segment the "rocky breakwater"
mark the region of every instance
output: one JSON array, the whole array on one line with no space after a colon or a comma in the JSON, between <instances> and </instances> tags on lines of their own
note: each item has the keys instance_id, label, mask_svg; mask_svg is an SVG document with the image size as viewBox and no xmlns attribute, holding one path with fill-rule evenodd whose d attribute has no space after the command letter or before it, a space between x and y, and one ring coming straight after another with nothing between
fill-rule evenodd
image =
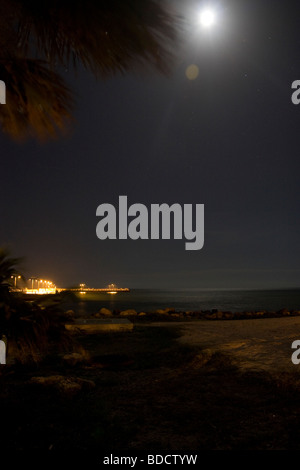
<instances>
[{"instance_id":1,"label":"rocky breakwater","mask_svg":"<svg viewBox=\"0 0 300 470\"><path fill-rule=\"evenodd\" d=\"M222 311L217 309L193 311L177 311L173 308L170 307L147 312L143 311L139 312L133 309L129 309L121 311L117 310L113 311L103 307L92 316L96 318L118 317L129 318L132 322L151 321L180 321L203 320L213 321L224 320L236 320L262 318L277 318L289 316L300 316L300 310L291 310L284 308L278 311L269 311L265 310L257 311L246 311L240 312Z\"/></svg>"}]
</instances>

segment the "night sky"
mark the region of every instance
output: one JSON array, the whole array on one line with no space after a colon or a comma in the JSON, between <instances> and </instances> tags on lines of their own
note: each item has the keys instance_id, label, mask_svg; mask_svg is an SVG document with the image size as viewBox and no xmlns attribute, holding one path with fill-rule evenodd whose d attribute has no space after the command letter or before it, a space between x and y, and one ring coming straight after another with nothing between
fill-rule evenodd
<instances>
[{"instance_id":1,"label":"night sky","mask_svg":"<svg viewBox=\"0 0 300 470\"><path fill-rule=\"evenodd\" d=\"M300 282L299 249L299 186L300 106L292 104L292 81L300 79L300 6L298 1L261 0L217 1L206 2L185 0L180 2L180 13L186 16L184 32L170 76L164 76L155 71L120 75L104 80L96 80L92 74L80 67L76 75L71 68L62 73L75 94L74 124L70 134L52 142L40 143L34 140L19 144L4 134L0 134L1 160L0 244L9 246L13 256L25 256L24 271L26 277L34 276L50 279L62 288L82 282L92 287L102 287L112 282L122 287L177 288L265 288L298 287ZM119 195L127 195L129 204L142 203L148 206L155 203L205 204L205 241L203 249L196 251L185 251L184 240L99 240L96 236L96 210L99 204L110 203L117 207ZM216 12L216 23L207 31L195 21L199 10L208 3ZM197 79L189 80L185 71L191 63L199 68Z\"/></svg>"}]
</instances>

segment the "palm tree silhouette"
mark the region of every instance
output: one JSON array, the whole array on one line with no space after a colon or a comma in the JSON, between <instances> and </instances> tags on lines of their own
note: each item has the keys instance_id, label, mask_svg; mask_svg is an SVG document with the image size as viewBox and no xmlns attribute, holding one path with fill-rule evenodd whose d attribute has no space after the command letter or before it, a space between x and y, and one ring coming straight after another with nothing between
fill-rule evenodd
<instances>
[{"instance_id":1,"label":"palm tree silhouette","mask_svg":"<svg viewBox=\"0 0 300 470\"><path fill-rule=\"evenodd\" d=\"M11 257L8 249L4 248L0 248L0 340L4 335L8 345L7 349L8 355L13 361L21 363L33 362L38 363L47 352L50 344L54 341L57 349L63 351L67 350L82 352L82 348L64 327L66 319L70 320L57 304L44 306L37 303L31 303L27 302L10 290L11 284L11 277L20 274L19 268L22 258L17 258Z\"/></svg>"},{"instance_id":2,"label":"palm tree silhouette","mask_svg":"<svg viewBox=\"0 0 300 470\"><path fill-rule=\"evenodd\" d=\"M3 130L15 138L19 138L34 135L42 139L51 136L55 136L58 131L64 129L66 122L71 118L72 104L72 95L58 72L59 68L73 65L75 69L80 64L98 77L103 78L119 73L126 73L137 68L150 66L162 73L168 73L172 60L172 50L177 34L178 18L165 7L163 1L153 0L74 0L71 5L67 0L46 0L42 2L10 0L0 0L0 79L5 81L7 88L7 105L0 106L0 120Z\"/></svg>"},{"instance_id":3,"label":"palm tree silhouette","mask_svg":"<svg viewBox=\"0 0 300 470\"><path fill-rule=\"evenodd\" d=\"M15 258L11 257L8 248L0 248L0 303L4 303L9 301L11 299L11 295L9 291L11 284L11 278L17 275L20 275L19 266L23 258Z\"/></svg>"}]
</instances>

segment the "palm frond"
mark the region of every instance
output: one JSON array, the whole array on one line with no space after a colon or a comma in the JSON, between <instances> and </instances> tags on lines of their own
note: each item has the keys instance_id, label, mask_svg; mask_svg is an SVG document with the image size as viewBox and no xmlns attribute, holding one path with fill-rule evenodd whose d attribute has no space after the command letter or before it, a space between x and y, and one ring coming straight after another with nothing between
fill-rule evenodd
<instances>
[{"instance_id":1,"label":"palm frond","mask_svg":"<svg viewBox=\"0 0 300 470\"><path fill-rule=\"evenodd\" d=\"M19 258L11 257L8 248L2 247L0 247L0 288L2 287L1 286L9 284L11 277L17 274L20 275L19 266L23 259Z\"/></svg>"},{"instance_id":2,"label":"palm frond","mask_svg":"<svg viewBox=\"0 0 300 470\"><path fill-rule=\"evenodd\" d=\"M119 72L126 72L137 64L146 65L150 64L160 71L165 73L169 69L171 57L171 50L177 35L178 18L167 9L164 1L152 0L85 0L74 0L71 5L69 1L49 1L37 2L31 0L24 2L16 2L21 6L18 29L18 42L22 47L24 53L28 53L33 44L43 54L47 61L54 63L60 62L67 66L71 61L76 66L79 62L97 74L105 76Z\"/></svg>"},{"instance_id":3,"label":"palm frond","mask_svg":"<svg viewBox=\"0 0 300 470\"><path fill-rule=\"evenodd\" d=\"M71 118L72 97L71 93L60 76L54 72L48 69L47 64L41 60L25 59L15 57L10 60L0 61L0 76L5 80L8 105L0 107L0 122L4 131L16 139L23 139L29 136L33 136L43 140L50 136L55 137L58 132L63 132Z\"/></svg>"},{"instance_id":4,"label":"palm frond","mask_svg":"<svg viewBox=\"0 0 300 470\"><path fill-rule=\"evenodd\" d=\"M71 3L67 0L46 0L39 2L32 0L0 0L0 78L6 82L7 105L0 107L0 124L5 132L15 139L20 140L33 136L41 140L56 137L67 130L70 121L73 101L71 93L61 76L55 72L58 65L68 67L71 63L76 68L80 64L93 72L96 76L107 77L119 72L124 73L138 68L151 66L163 73L169 72L172 61L172 54L178 30L179 20L166 6L166 0L75 0Z\"/></svg>"}]
</instances>

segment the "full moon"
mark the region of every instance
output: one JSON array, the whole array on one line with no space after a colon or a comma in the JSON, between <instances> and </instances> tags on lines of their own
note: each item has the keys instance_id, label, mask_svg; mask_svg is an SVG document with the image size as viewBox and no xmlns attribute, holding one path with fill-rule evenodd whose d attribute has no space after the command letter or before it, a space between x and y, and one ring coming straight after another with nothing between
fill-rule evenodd
<instances>
[{"instance_id":1,"label":"full moon","mask_svg":"<svg viewBox=\"0 0 300 470\"><path fill-rule=\"evenodd\" d=\"M206 9L202 11L199 16L200 22L203 27L208 28L212 26L215 22L215 14L213 10L209 9Z\"/></svg>"}]
</instances>

